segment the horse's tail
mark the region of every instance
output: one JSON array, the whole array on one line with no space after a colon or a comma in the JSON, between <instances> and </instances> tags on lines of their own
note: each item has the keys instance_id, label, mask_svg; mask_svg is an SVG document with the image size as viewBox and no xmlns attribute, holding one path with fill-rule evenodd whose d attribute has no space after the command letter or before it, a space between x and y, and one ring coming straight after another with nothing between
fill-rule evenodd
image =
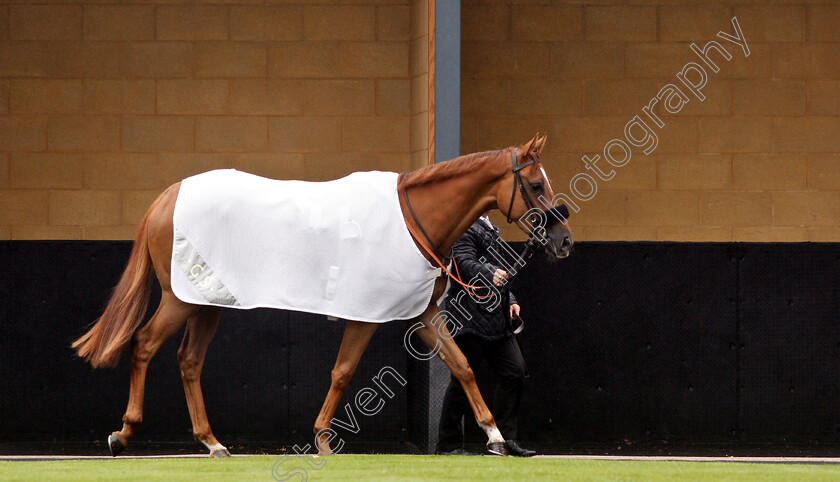
<instances>
[{"instance_id":1,"label":"horse's tail","mask_svg":"<svg viewBox=\"0 0 840 482\"><path fill-rule=\"evenodd\" d=\"M148 245L148 224L151 214L162 198L162 194L152 204L142 220L137 232L134 243L126 268L111 297L104 312L91 329L72 344L79 356L89 362L95 368L116 366L123 350L144 318L152 289L152 283L154 271Z\"/></svg>"}]
</instances>

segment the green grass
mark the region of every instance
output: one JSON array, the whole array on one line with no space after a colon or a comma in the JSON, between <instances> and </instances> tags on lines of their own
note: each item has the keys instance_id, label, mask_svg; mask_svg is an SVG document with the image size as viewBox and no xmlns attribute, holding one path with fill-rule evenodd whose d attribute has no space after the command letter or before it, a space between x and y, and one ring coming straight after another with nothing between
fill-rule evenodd
<instances>
[{"instance_id":1,"label":"green grass","mask_svg":"<svg viewBox=\"0 0 840 482\"><path fill-rule=\"evenodd\" d=\"M321 470L308 469L309 480L455 480L462 482L473 480L498 480L673 481L693 480L760 481L840 480L840 465L770 464L639 461L619 461L441 456L382 455L342 455L320 459L325 464ZM216 460L212 459L135 459L48 461L0 461L0 480L46 480L65 481L88 480L199 480L203 481L272 480L272 468L280 456L255 456ZM279 467L278 475L283 474L293 467L307 467L303 460L289 460ZM301 480L300 476L293 476L287 480Z\"/></svg>"}]
</instances>

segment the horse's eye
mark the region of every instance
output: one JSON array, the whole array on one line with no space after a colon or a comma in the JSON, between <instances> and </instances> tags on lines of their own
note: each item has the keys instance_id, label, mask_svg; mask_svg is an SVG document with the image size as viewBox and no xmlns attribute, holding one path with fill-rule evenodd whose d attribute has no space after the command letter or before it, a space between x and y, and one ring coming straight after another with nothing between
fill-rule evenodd
<instances>
[{"instance_id":1,"label":"horse's eye","mask_svg":"<svg viewBox=\"0 0 840 482\"><path fill-rule=\"evenodd\" d=\"M530 183L530 187L532 192L542 193L543 191L543 182L539 181L537 182Z\"/></svg>"}]
</instances>

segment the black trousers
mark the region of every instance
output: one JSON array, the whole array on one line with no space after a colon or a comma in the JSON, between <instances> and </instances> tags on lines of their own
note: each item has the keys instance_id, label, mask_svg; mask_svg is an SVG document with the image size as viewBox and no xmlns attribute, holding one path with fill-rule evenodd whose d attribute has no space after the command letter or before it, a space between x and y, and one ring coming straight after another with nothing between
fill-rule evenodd
<instances>
[{"instance_id":1,"label":"black trousers","mask_svg":"<svg viewBox=\"0 0 840 482\"><path fill-rule=\"evenodd\" d=\"M457 344L466 357L470 367L475 370L483 359L487 360L496 378L496 385L493 414L498 427L505 439L516 439L519 408L523 392L526 373L525 363L519 346L514 336L509 336L500 340L486 341L475 335L467 333L454 338ZM459 381L452 376L444 400L439 428L439 437L437 447L438 451L450 451L463 446L464 437L462 429L462 419L466 416L466 424L474 419L467 397Z\"/></svg>"}]
</instances>

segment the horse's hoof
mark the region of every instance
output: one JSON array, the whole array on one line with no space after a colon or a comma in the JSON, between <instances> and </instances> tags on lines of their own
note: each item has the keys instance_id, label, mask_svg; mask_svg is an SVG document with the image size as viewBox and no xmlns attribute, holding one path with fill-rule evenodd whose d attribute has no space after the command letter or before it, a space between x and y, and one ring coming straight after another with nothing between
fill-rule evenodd
<instances>
[{"instance_id":1,"label":"horse's hoof","mask_svg":"<svg viewBox=\"0 0 840 482\"><path fill-rule=\"evenodd\" d=\"M223 448L212 451L210 455L211 458L224 458L231 457L231 455L227 449L226 448Z\"/></svg>"},{"instance_id":2,"label":"horse's hoof","mask_svg":"<svg viewBox=\"0 0 840 482\"><path fill-rule=\"evenodd\" d=\"M126 447L119 438L116 434L112 433L107 439L109 448L112 455L115 457L121 453Z\"/></svg>"},{"instance_id":3,"label":"horse's hoof","mask_svg":"<svg viewBox=\"0 0 840 482\"><path fill-rule=\"evenodd\" d=\"M488 442L487 447L488 455L497 456L505 456L506 452L505 443L503 442Z\"/></svg>"}]
</instances>

